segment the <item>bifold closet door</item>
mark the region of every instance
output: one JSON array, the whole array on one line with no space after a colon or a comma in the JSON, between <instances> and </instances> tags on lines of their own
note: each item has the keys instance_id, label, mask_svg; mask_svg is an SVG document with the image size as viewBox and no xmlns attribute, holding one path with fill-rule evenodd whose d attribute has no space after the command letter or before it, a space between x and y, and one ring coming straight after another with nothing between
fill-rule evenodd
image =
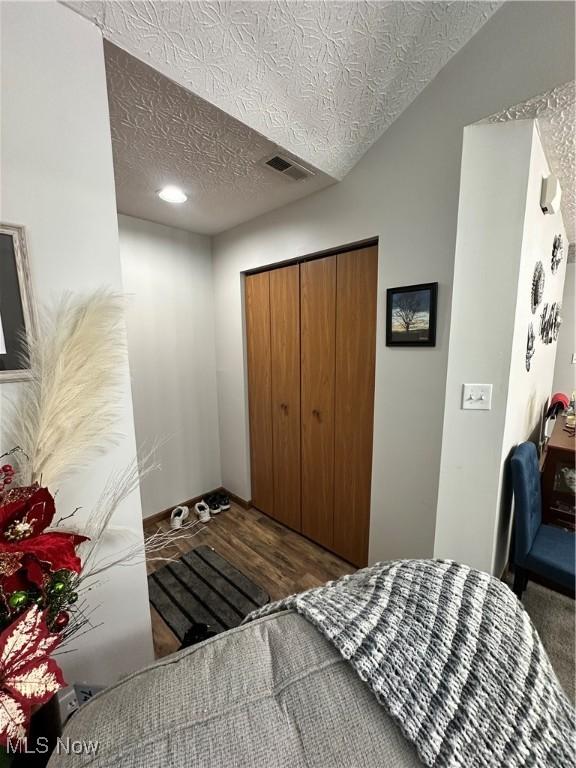
<instances>
[{"instance_id":1,"label":"bifold closet door","mask_svg":"<svg viewBox=\"0 0 576 768\"><path fill-rule=\"evenodd\" d=\"M299 265L293 265L270 271L270 318L271 340L272 402L274 504L273 517L284 524L299 531L301 522L300 489L301 458L300 451L300 429L301 425L300 402L300 288Z\"/></svg>"},{"instance_id":2,"label":"bifold closet door","mask_svg":"<svg viewBox=\"0 0 576 768\"><path fill-rule=\"evenodd\" d=\"M334 523L333 548L340 556L360 567L367 564L370 513L376 330L377 282L378 265L377 246L337 255L337 268L335 398L334 503Z\"/></svg>"},{"instance_id":3,"label":"bifold closet door","mask_svg":"<svg viewBox=\"0 0 576 768\"><path fill-rule=\"evenodd\" d=\"M327 257L300 264L301 290L301 386L302 408L302 533L330 549L333 545L334 485L334 387L335 365L336 285L336 257Z\"/></svg>"},{"instance_id":4,"label":"bifold closet door","mask_svg":"<svg viewBox=\"0 0 576 768\"><path fill-rule=\"evenodd\" d=\"M270 272L265 272L245 277L245 303L247 347L251 472L252 502L255 507L272 516L274 515L272 403L271 376L270 294Z\"/></svg>"}]
</instances>

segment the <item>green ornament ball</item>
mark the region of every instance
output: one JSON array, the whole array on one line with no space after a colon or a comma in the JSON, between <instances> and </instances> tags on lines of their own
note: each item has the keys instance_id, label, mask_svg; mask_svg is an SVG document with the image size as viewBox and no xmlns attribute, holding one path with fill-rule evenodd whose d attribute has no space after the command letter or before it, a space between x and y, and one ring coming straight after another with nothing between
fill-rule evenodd
<instances>
[{"instance_id":1,"label":"green ornament ball","mask_svg":"<svg viewBox=\"0 0 576 768\"><path fill-rule=\"evenodd\" d=\"M22 608L26 604L28 600L28 596L27 592L23 591L16 591L9 596L8 602L11 607L17 609Z\"/></svg>"},{"instance_id":2,"label":"green ornament ball","mask_svg":"<svg viewBox=\"0 0 576 768\"><path fill-rule=\"evenodd\" d=\"M58 581L54 583L53 583L50 589L50 592L55 595L59 595L63 593L64 592L66 588L66 584L64 582Z\"/></svg>"},{"instance_id":3,"label":"green ornament ball","mask_svg":"<svg viewBox=\"0 0 576 768\"><path fill-rule=\"evenodd\" d=\"M69 603L73 604L77 602L78 598L78 593L76 592L72 592L69 597Z\"/></svg>"}]
</instances>

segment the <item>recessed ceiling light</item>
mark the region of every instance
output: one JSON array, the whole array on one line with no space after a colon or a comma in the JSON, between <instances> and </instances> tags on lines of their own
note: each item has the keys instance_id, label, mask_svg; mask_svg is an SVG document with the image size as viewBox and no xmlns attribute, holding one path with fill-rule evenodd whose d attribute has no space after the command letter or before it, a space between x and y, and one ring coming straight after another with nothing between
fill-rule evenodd
<instances>
[{"instance_id":1,"label":"recessed ceiling light","mask_svg":"<svg viewBox=\"0 0 576 768\"><path fill-rule=\"evenodd\" d=\"M160 198L166 202L177 204L184 203L187 199L187 195L178 187L169 185L164 187L157 193Z\"/></svg>"}]
</instances>

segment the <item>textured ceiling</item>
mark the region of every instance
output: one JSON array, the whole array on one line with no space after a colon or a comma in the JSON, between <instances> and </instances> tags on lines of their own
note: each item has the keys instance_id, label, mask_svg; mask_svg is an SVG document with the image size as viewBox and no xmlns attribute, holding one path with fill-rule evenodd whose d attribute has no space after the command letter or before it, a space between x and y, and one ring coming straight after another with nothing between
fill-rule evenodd
<instances>
[{"instance_id":1,"label":"textured ceiling","mask_svg":"<svg viewBox=\"0 0 576 768\"><path fill-rule=\"evenodd\" d=\"M567 237L572 245L576 240L576 83L571 81L552 90L490 116L481 122L503 122L520 119L537 119L543 145L552 173L558 177L562 190L562 210Z\"/></svg>"},{"instance_id":2,"label":"textured ceiling","mask_svg":"<svg viewBox=\"0 0 576 768\"><path fill-rule=\"evenodd\" d=\"M380 2L319 0L304 2L297 0L207 2L142 0L72 1L65 3L100 26L104 37L290 152L337 179L341 179L462 46L481 28L501 2Z\"/></svg>"},{"instance_id":3,"label":"textured ceiling","mask_svg":"<svg viewBox=\"0 0 576 768\"><path fill-rule=\"evenodd\" d=\"M294 182L261 165L261 161L275 153L276 146L252 129L171 81L155 70L110 43L105 43L105 51L117 202L119 212L204 234L214 234L331 184L335 180L320 172L303 181ZM189 196L188 202L180 205L170 205L160 200L155 193L166 184L180 185Z\"/></svg>"}]
</instances>

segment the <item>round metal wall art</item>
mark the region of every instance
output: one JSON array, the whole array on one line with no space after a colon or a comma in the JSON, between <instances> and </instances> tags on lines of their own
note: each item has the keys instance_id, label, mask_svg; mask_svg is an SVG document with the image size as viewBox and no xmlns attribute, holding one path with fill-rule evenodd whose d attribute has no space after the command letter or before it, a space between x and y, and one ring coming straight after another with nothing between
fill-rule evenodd
<instances>
[{"instance_id":1,"label":"round metal wall art","mask_svg":"<svg viewBox=\"0 0 576 768\"><path fill-rule=\"evenodd\" d=\"M554 238L552 250L551 263L551 267L552 275L556 273L561 262L563 258L563 244L562 235L558 233Z\"/></svg>"},{"instance_id":2,"label":"round metal wall art","mask_svg":"<svg viewBox=\"0 0 576 768\"><path fill-rule=\"evenodd\" d=\"M538 261L535 266L532 280L531 299L531 307L533 315L536 311L536 309L541 302L543 297L545 280L544 268L542 262Z\"/></svg>"},{"instance_id":3,"label":"round metal wall art","mask_svg":"<svg viewBox=\"0 0 576 768\"><path fill-rule=\"evenodd\" d=\"M557 341L559 333L560 328L562 323L561 310L561 305L557 302L556 307L555 318L553 328L553 333L554 341Z\"/></svg>"},{"instance_id":4,"label":"round metal wall art","mask_svg":"<svg viewBox=\"0 0 576 768\"><path fill-rule=\"evenodd\" d=\"M555 302L550 306L547 302L544 306L540 318L540 336L543 343L548 345L557 340L562 320L560 315L561 307L560 302Z\"/></svg>"},{"instance_id":5,"label":"round metal wall art","mask_svg":"<svg viewBox=\"0 0 576 768\"><path fill-rule=\"evenodd\" d=\"M531 365L531 360L533 356L535 351L534 346L535 336L532 322L530 322L528 328L527 341L525 361L527 371L530 371Z\"/></svg>"}]
</instances>

